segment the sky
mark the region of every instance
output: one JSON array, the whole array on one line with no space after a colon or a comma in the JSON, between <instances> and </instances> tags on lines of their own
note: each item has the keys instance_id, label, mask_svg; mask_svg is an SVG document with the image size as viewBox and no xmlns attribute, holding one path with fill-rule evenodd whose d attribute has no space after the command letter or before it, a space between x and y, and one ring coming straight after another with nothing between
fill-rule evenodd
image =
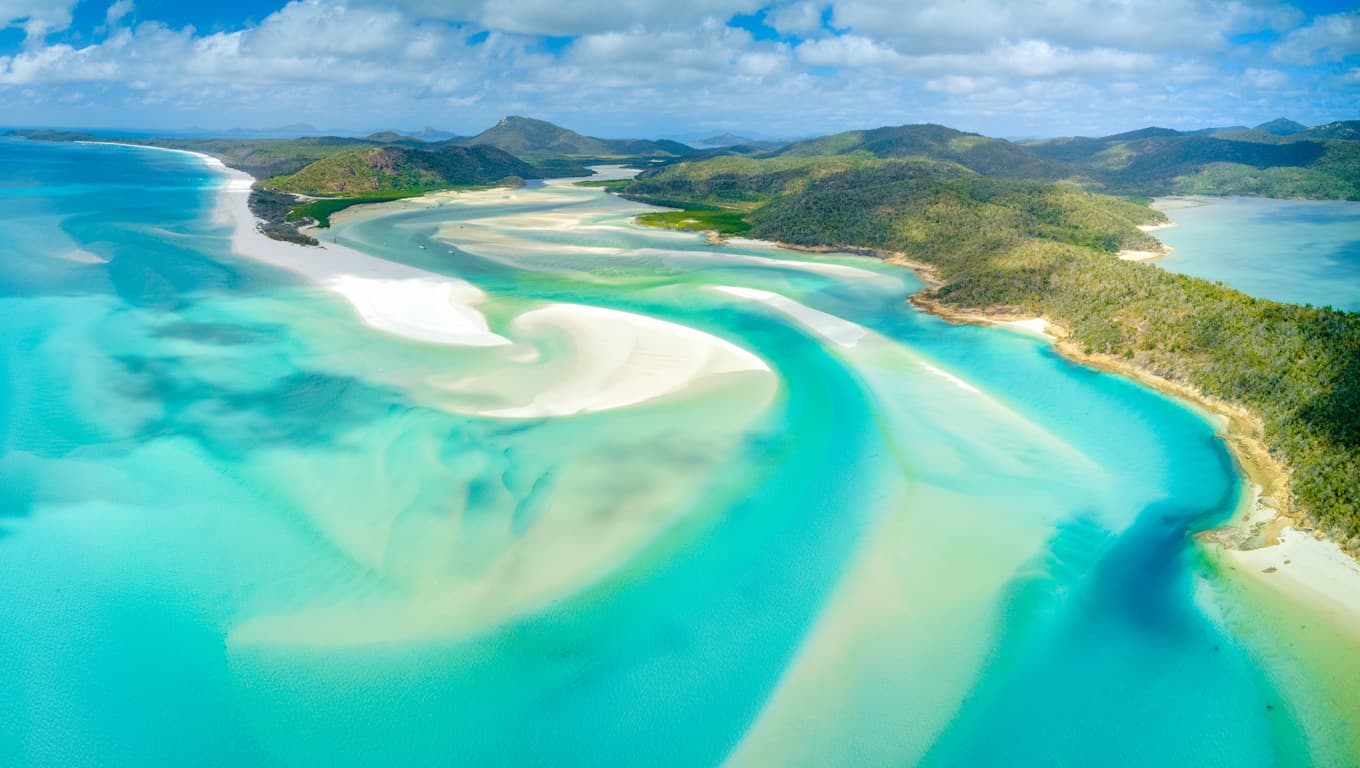
<instances>
[{"instance_id":1,"label":"sky","mask_svg":"<svg viewBox=\"0 0 1360 768\"><path fill-rule=\"evenodd\" d=\"M1356 0L1269 3L1250 0L812 0L237 0L231 3L165 0L0 0L0 124L149 130L268 128L296 123L345 132L432 127L470 136L510 113L542 118L597 136L694 138L726 131L767 138L808 136L846 129L929 122L1002 137L1101 135L1152 125L1184 129L1258 123L1283 115L1310 125L1360 117L1360 15Z\"/></svg>"}]
</instances>

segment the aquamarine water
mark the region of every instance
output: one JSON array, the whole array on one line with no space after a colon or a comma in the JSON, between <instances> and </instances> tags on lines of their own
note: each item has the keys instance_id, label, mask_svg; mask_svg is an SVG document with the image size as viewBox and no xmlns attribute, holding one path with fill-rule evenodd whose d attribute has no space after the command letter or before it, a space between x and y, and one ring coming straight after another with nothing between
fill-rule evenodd
<instances>
[{"instance_id":1,"label":"aquamarine water","mask_svg":"<svg viewBox=\"0 0 1360 768\"><path fill-rule=\"evenodd\" d=\"M479 417L441 393L448 382L505 366L513 387L534 386L536 359L562 363L573 352L544 342L533 359L411 342L365 326L341 298L235 253L213 210L222 179L190 156L129 148L0 141L0 587L0 764L17 766L886 765L1253 766L1347 764L1337 745L1353 712L1312 713L1310 680L1291 673L1298 652L1245 629L1256 616L1187 535L1227 517L1242 492L1231 462L1206 419L1153 392L1060 359L1041 338L1005 330L952 326L915 311L902 299L919 286L910 273L855 256L808 258L752 243L713 248L694 235L639 229L628 222L642 207L592 190L550 185L350 218L327 236L383 258L470 280L487 292L491 329L511 333L518 313L563 301L640 313L705 331L760 355L777 377L772 392L741 379L611 411L534 420ZM719 286L774 293L842 320L854 343L778 306L715 290Z\"/></svg>"},{"instance_id":2,"label":"aquamarine water","mask_svg":"<svg viewBox=\"0 0 1360 768\"><path fill-rule=\"evenodd\" d=\"M1290 303L1328 306L1347 311L1360 311L1360 202L1281 200L1262 198L1193 198L1165 198L1155 205L1166 212L1176 226L1156 231L1155 236L1175 250L1156 264L1171 271L1221 281L1249 295Z\"/></svg>"}]
</instances>

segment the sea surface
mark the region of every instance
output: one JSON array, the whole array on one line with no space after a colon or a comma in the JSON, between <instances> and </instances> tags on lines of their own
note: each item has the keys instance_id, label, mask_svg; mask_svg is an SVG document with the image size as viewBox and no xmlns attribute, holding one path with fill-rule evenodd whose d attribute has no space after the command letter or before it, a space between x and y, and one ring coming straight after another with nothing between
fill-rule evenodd
<instances>
[{"instance_id":1,"label":"sea surface","mask_svg":"<svg viewBox=\"0 0 1360 768\"><path fill-rule=\"evenodd\" d=\"M1162 395L1059 358L1043 338L1012 330L951 325L913 310L903 299L921 286L909 272L857 256L810 257L750 242L711 247L698 235L637 228L630 219L645 207L562 182L389 206L344 218L326 239L479 286L492 330L521 339L515 348L470 349L412 342L366 326L342 298L231 251L230 230L215 214L222 177L191 156L143 149L0 140L0 765L11 766L1031 766L1355 766L1355 648L1308 612L1224 567L1189 537L1234 515L1245 492L1211 421ZM450 389L497 374L509 393L549 385L587 356L578 339L518 332L515 317L564 301L679 323L757 354L774 372L763 385L743 375L626 407L545 419L490 417Z\"/></svg>"},{"instance_id":2,"label":"sea surface","mask_svg":"<svg viewBox=\"0 0 1360 768\"><path fill-rule=\"evenodd\" d=\"M1360 201L1306 201L1240 197L1218 198L1161 198L1153 205L1169 215L1175 226L1154 232L1156 237L1176 250L1156 263L1166 270L1224 282L1249 295L1289 303L1327 306L1346 311L1360 311Z\"/></svg>"}]
</instances>

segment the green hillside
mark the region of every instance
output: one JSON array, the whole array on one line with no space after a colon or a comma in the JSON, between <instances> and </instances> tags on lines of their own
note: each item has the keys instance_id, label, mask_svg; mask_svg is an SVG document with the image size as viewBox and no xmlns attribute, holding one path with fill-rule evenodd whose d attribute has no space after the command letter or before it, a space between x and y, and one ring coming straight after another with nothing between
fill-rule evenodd
<instances>
[{"instance_id":1,"label":"green hillside","mask_svg":"<svg viewBox=\"0 0 1360 768\"><path fill-rule=\"evenodd\" d=\"M1254 127L1255 130L1276 135L1285 136L1299 133L1307 130L1308 126L1302 124L1284 117L1281 117L1261 124Z\"/></svg>"},{"instance_id":2,"label":"green hillside","mask_svg":"<svg viewBox=\"0 0 1360 768\"><path fill-rule=\"evenodd\" d=\"M873 249L900 254L934 268L943 284L924 295L945 306L971 311L1006 310L1044 317L1069 330L1077 351L1107 355L1253 411L1264 421L1264 441L1292 470L1292 494L1297 505L1352 550L1360 546L1360 315L1251 298L1222 285L1115 258L1120 247L1147 247L1153 239L1135 225L1164 219L1160 213L1136 203L1079 190L1072 185L987 178L949 162L821 158L746 160L727 158L678 165L644 174L624 191L628 195L675 205L742 210L752 236L807 246Z\"/></svg>"},{"instance_id":3,"label":"green hillside","mask_svg":"<svg viewBox=\"0 0 1360 768\"><path fill-rule=\"evenodd\" d=\"M516 116L511 116L502 119L489 129L473 137L455 141L463 145L490 145L520 156L557 155L592 157L624 157L628 156L681 157L692 154L697 150L680 143L666 140L652 141L648 140L608 139L589 137L546 121Z\"/></svg>"},{"instance_id":4,"label":"green hillside","mask_svg":"<svg viewBox=\"0 0 1360 768\"><path fill-rule=\"evenodd\" d=\"M1304 135L1311 138L1330 139L1353 141L1360 141L1360 120L1351 120L1347 121L1338 121L1310 128L1305 131Z\"/></svg>"},{"instance_id":5,"label":"green hillside","mask_svg":"<svg viewBox=\"0 0 1360 768\"><path fill-rule=\"evenodd\" d=\"M807 157L866 152L878 158L926 157L951 161L986 175L1017 179L1059 179L1072 175L1072 170L1060 162L1040 156L1026 148L1004 140L990 138L933 124L923 124L879 128L870 130L845 132L791 144L770 154L777 156Z\"/></svg>"},{"instance_id":6,"label":"green hillside","mask_svg":"<svg viewBox=\"0 0 1360 768\"><path fill-rule=\"evenodd\" d=\"M499 149L487 146L460 147L446 146L430 151L395 146L342 151L321 159L292 174L271 179L265 184L271 189L314 196L367 195L378 192L419 190L453 186L491 184L508 177L541 178L538 169Z\"/></svg>"},{"instance_id":7,"label":"green hillside","mask_svg":"<svg viewBox=\"0 0 1360 768\"><path fill-rule=\"evenodd\" d=\"M1349 133L1351 124L1339 123L1284 135L1257 129L1206 135L1155 128L1100 138L1065 138L1027 143L1026 147L1037 155L1078 168L1083 182L1088 188L1127 196L1150 196L1174 194L1249 195L1287 198L1360 199L1360 142L1338 138Z\"/></svg>"}]
</instances>

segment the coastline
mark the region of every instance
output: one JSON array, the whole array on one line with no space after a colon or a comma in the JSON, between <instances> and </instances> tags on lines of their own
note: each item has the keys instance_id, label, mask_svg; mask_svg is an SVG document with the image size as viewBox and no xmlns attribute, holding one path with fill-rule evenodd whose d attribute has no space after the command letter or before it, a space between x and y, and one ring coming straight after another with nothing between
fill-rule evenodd
<instances>
[{"instance_id":1,"label":"coastline","mask_svg":"<svg viewBox=\"0 0 1360 768\"><path fill-rule=\"evenodd\" d=\"M1340 630L1360 641L1360 563L1356 556L1310 525L1292 504L1290 492L1291 472L1269 452L1260 418L1246 408L1206 394L1191 385L1167 379L1120 358L1102 354L1088 354L1067 339L1067 331L1041 317L1056 353L1078 364L1125 377L1201 411L1217 423L1219 434L1248 490L1230 517L1217 527L1192 534L1198 545L1211 559L1290 601L1334 618ZM951 323L1012 326L1019 323L1013 314L958 310L917 294L908 299L912 305Z\"/></svg>"},{"instance_id":2,"label":"coastline","mask_svg":"<svg viewBox=\"0 0 1360 768\"><path fill-rule=\"evenodd\" d=\"M1196 540L1236 569L1286 596L1341 611L1349 624L1360 628L1360 570L1354 556L1306 526L1290 503L1290 473L1266 447L1261 420L1245 408L1205 394L1192 386L1166 379L1117 357L1085 353L1069 341L1063 327L1011 308L959 310L922 295L945 284L937 268L896 253L860 248L809 247L764 240L774 247L809 253L840 253L870 256L914 271L926 287L907 299L914 307L952 323L1002 326L1045 335L1059 354L1076 363L1124 376L1203 411L1219 422L1219 432L1250 492L1224 525L1195 535ZM218 158L192 151L114 142L89 142L188 154L228 177L221 189L217 217L230 227L234 253L294 272L347 299L366 325L411 340L460 346L503 346L513 342L488 330L485 317L475 307L484 297L480 290L466 282L376 258L340 245L304 246L273 240L262 233L248 203L253 176L225 166ZM1296 555L1314 567L1285 569ZM707 232L709 243L726 242L717 232Z\"/></svg>"},{"instance_id":3,"label":"coastline","mask_svg":"<svg viewBox=\"0 0 1360 768\"><path fill-rule=\"evenodd\" d=\"M1050 340L1055 351L1072 362L1124 377L1184 403L1213 421L1248 491L1229 518L1217 527L1193 534L1197 544L1210 556L1291 602L1306 604L1334 617L1360 640L1360 554L1349 552L1311 526L1292 504L1290 470L1272 455L1265 441L1262 420L1246 408L1211 396L1188 384L1167 379L1121 358L1100 354L1087 354L1068 339L1069 331L1052 321L1010 308L962 309L946 305L923 295L945 284L937 268L901 254L870 249L809 246L767 241L777 247L805 253L849 253L869 256L912 270L926 286L906 299L913 307L954 324L990 325L1040 333ZM710 245L726 242L717 232L705 232ZM1149 261L1171 251L1149 252ZM1293 568L1294 556L1307 566ZM1174 224L1148 225L1158 230Z\"/></svg>"},{"instance_id":4,"label":"coastline","mask_svg":"<svg viewBox=\"0 0 1360 768\"><path fill-rule=\"evenodd\" d=\"M575 352L570 364L547 377L525 377L525 369L513 368L510 382L468 374L457 386L440 388L445 396L469 395L468 406L455 410L497 418L530 419L604 411L670 396L739 376L758 381L766 396L774 393L773 375L764 360L735 344L692 328L638 314L580 304L557 302L518 315L509 326L520 336L539 337L546 333L570 339ZM490 330L485 315L477 308L487 297L479 287L460 279L385 260L333 242L312 246L272 239L259 230L260 221L248 207L254 178L211 156L191 151L134 145L125 146L188 153L227 178L220 189L215 219L230 228L232 253L297 274L319 288L339 295L351 305L364 325L406 340L443 346L509 349L509 360L527 365L539 360L539 351ZM489 392L505 401L495 406L485 405ZM526 389L513 383L525 380L534 383Z\"/></svg>"},{"instance_id":5,"label":"coastline","mask_svg":"<svg viewBox=\"0 0 1360 768\"><path fill-rule=\"evenodd\" d=\"M344 298L356 311L365 325L409 340L440 345L481 347L510 345L511 341L489 330L485 316L476 308L485 295L470 283L379 259L335 243L316 246L305 246L270 238L258 229L261 222L249 209L249 198L255 177L227 166L217 157L187 150L112 142L86 142L181 153L194 157L227 179L220 189L215 217L219 224L231 227L232 251L238 255L292 272Z\"/></svg>"}]
</instances>

